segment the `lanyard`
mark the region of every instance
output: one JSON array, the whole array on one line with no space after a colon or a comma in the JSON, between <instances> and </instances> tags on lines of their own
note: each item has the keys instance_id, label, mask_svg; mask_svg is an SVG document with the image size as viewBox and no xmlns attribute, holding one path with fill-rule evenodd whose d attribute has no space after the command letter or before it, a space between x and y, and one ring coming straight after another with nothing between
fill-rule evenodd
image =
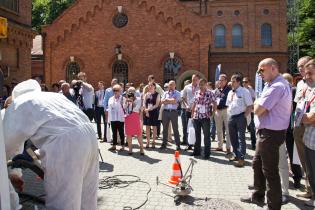
<instances>
[{"instance_id":1,"label":"lanyard","mask_svg":"<svg viewBox=\"0 0 315 210\"><path fill-rule=\"evenodd\" d=\"M305 109L305 111L307 111L311 104L315 99L315 94L311 100L310 100Z\"/></svg>"}]
</instances>

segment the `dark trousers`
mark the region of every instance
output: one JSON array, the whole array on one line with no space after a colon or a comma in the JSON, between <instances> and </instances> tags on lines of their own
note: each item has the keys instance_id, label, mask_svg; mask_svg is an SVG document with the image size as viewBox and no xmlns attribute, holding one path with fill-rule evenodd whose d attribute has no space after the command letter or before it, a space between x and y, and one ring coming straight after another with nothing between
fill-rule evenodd
<instances>
[{"instance_id":1,"label":"dark trousers","mask_svg":"<svg viewBox=\"0 0 315 210\"><path fill-rule=\"evenodd\" d=\"M113 144L114 146L117 145L117 131L118 131L120 138L121 142L121 146L122 145L126 144L124 142L125 135L124 137L124 122L116 121L112 121L111 124L112 133L113 137Z\"/></svg>"},{"instance_id":2,"label":"dark trousers","mask_svg":"<svg viewBox=\"0 0 315 210\"><path fill-rule=\"evenodd\" d=\"M102 137L101 124L101 120L103 117L104 127L104 141L106 141L106 126L107 128L105 116L104 107L95 107L95 119L97 126L97 131L99 139L103 138Z\"/></svg>"},{"instance_id":3,"label":"dark trousers","mask_svg":"<svg viewBox=\"0 0 315 210\"><path fill-rule=\"evenodd\" d=\"M282 195L280 178L279 171L279 149L285 140L286 136L286 130L282 130L278 131L266 129L259 129L258 132L258 140L255 154L253 159L254 181L254 187L255 189L252 195L253 198L259 200L264 201L265 194L266 188L266 180L267 182L267 203L269 208L273 210L280 210L282 202Z\"/></svg>"},{"instance_id":4,"label":"dark trousers","mask_svg":"<svg viewBox=\"0 0 315 210\"><path fill-rule=\"evenodd\" d=\"M172 129L173 129L176 146L180 146L180 140L178 128L178 114L177 110L167 111L169 110L163 110L162 118L163 130L163 141L162 145L165 146L167 145L168 135L168 130L169 124L171 121L172 125Z\"/></svg>"},{"instance_id":5,"label":"dark trousers","mask_svg":"<svg viewBox=\"0 0 315 210\"><path fill-rule=\"evenodd\" d=\"M210 148L211 144L210 137L210 119L208 118L204 118L206 119L194 119L193 122L195 131L196 141L194 147L194 154L196 155L200 155L201 151L201 128L204 134L204 146L205 144L204 153L204 157L207 158L210 156Z\"/></svg>"},{"instance_id":6,"label":"dark trousers","mask_svg":"<svg viewBox=\"0 0 315 210\"><path fill-rule=\"evenodd\" d=\"M248 124L247 128L250 133L251 143L251 145L254 149L256 146L256 130L254 122L254 113L251 113L251 121L249 125Z\"/></svg>"},{"instance_id":7,"label":"dark trousers","mask_svg":"<svg viewBox=\"0 0 315 210\"><path fill-rule=\"evenodd\" d=\"M90 108L88 109L83 110L83 111L87 116L91 122L92 122L92 121L94 118L94 109Z\"/></svg>"},{"instance_id":8,"label":"dark trousers","mask_svg":"<svg viewBox=\"0 0 315 210\"><path fill-rule=\"evenodd\" d=\"M302 177L302 171L301 166L297 164L293 164L293 159L294 143L293 130L290 128L288 128L286 136L286 145L288 154L290 161L290 165L292 170L293 176L294 181L299 183Z\"/></svg>"},{"instance_id":9,"label":"dark trousers","mask_svg":"<svg viewBox=\"0 0 315 210\"><path fill-rule=\"evenodd\" d=\"M312 199L315 199L315 193L314 195L315 189L315 150L309 149L309 148L305 146L305 157L307 170L306 174L308 178L311 190L313 192Z\"/></svg>"},{"instance_id":10,"label":"dark trousers","mask_svg":"<svg viewBox=\"0 0 315 210\"><path fill-rule=\"evenodd\" d=\"M246 119L244 113L240 113L242 114L235 115L230 117L228 121L228 127L230 136L230 140L233 148L233 151L238 159L244 160L245 159L246 149L245 133L246 129Z\"/></svg>"},{"instance_id":11,"label":"dark trousers","mask_svg":"<svg viewBox=\"0 0 315 210\"><path fill-rule=\"evenodd\" d=\"M188 141L187 140L188 136L187 129L188 120L186 115L186 111L184 108L181 113L181 118L183 130L183 143L187 144Z\"/></svg>"},{"instance_id":12,"label":"dark trousers","mask_svg":"<svg viewBox=\"0 0 315 210\"><path fill-rule=\"evenodd\" d=\"M216 127L214 117L211 117L210 122L210 135L213 140L215 140L216 132Z\"/></svg>"}]
</instances>

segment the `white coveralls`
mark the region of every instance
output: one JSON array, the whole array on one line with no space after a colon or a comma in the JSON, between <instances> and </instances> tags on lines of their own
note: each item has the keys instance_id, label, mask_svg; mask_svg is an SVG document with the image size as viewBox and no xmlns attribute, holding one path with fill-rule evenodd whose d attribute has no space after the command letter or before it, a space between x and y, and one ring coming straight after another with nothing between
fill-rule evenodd
<instances>
[{"instance_id":1,"label":"white coveralls","mask_svg":"<svg viewBox=\"0 0 315 210\"><path fill-rule=\"evenodd\" d=\"M97 206L98 174L99 170L98 161L98 146L95 132L89 120L83 112L63 95L56 93L41 92L39 84L34 80L28 80L16 86L12 93L13 103L6 110L3 123L6 151L8 156L13 155L17 148L23 144L25 140L30 139L39 150L40 148L41 160L45 175L46 207L49 210L96 210Z\"/></svg>"}]
</instances>

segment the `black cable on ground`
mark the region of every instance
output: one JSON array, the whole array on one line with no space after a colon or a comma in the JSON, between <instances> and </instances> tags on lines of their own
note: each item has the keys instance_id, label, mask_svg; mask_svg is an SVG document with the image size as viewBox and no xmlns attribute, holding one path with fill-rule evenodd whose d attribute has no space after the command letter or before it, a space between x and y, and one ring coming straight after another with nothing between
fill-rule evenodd
<instances>
[{"instance_id":1,"label":"black cable on ground","mask_svg":"<svg viewBox=\"0 0 315 210\"><path fill-rule=\"evenodd\" d=\"M122 175L107 176L102 179L99 180L99 189L102 190L110 189L115 187L120 188L125 188L131 185L132 184L139 183L143 183L149 186L149 189L146 194L146 200L139 206L135 208L128 206L123 207L123 209L128 210L134 210L139 209L145 205L147 203L149 194L151 191L151 186L148 182L144 181L142 181L140 177L133 175L124 174ZM134 180L123 180L122 177L127 178L125 177L134 178Z\"/></svg>"}]
</instances>

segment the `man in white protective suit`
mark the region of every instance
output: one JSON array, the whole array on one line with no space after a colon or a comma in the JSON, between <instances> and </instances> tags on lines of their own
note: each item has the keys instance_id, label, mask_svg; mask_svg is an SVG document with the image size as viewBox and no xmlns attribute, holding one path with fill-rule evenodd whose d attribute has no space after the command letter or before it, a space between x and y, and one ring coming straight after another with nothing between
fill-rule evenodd
<instances>
[{"instance_id":1,"label":"man in white protective suit","mask_svg":"<svg viewBox=\"0 0 315 210\"><path fill-rule=\"evenodd\" d=\"M95 132L89 120L85 114L62 94L45 92L41 92L41 86L34 80L28 80L19 84L13 89L12 96L13 102L5 111L3 122L5 145L7 156L11 158L15 154L17 149L29 138L40 151L40 157L45 176L44 184L46 193L46 208L49 210L96 210L97 206L98 174L99 170L98 155L98 147Z\"/></svg>"}]
</instances>

